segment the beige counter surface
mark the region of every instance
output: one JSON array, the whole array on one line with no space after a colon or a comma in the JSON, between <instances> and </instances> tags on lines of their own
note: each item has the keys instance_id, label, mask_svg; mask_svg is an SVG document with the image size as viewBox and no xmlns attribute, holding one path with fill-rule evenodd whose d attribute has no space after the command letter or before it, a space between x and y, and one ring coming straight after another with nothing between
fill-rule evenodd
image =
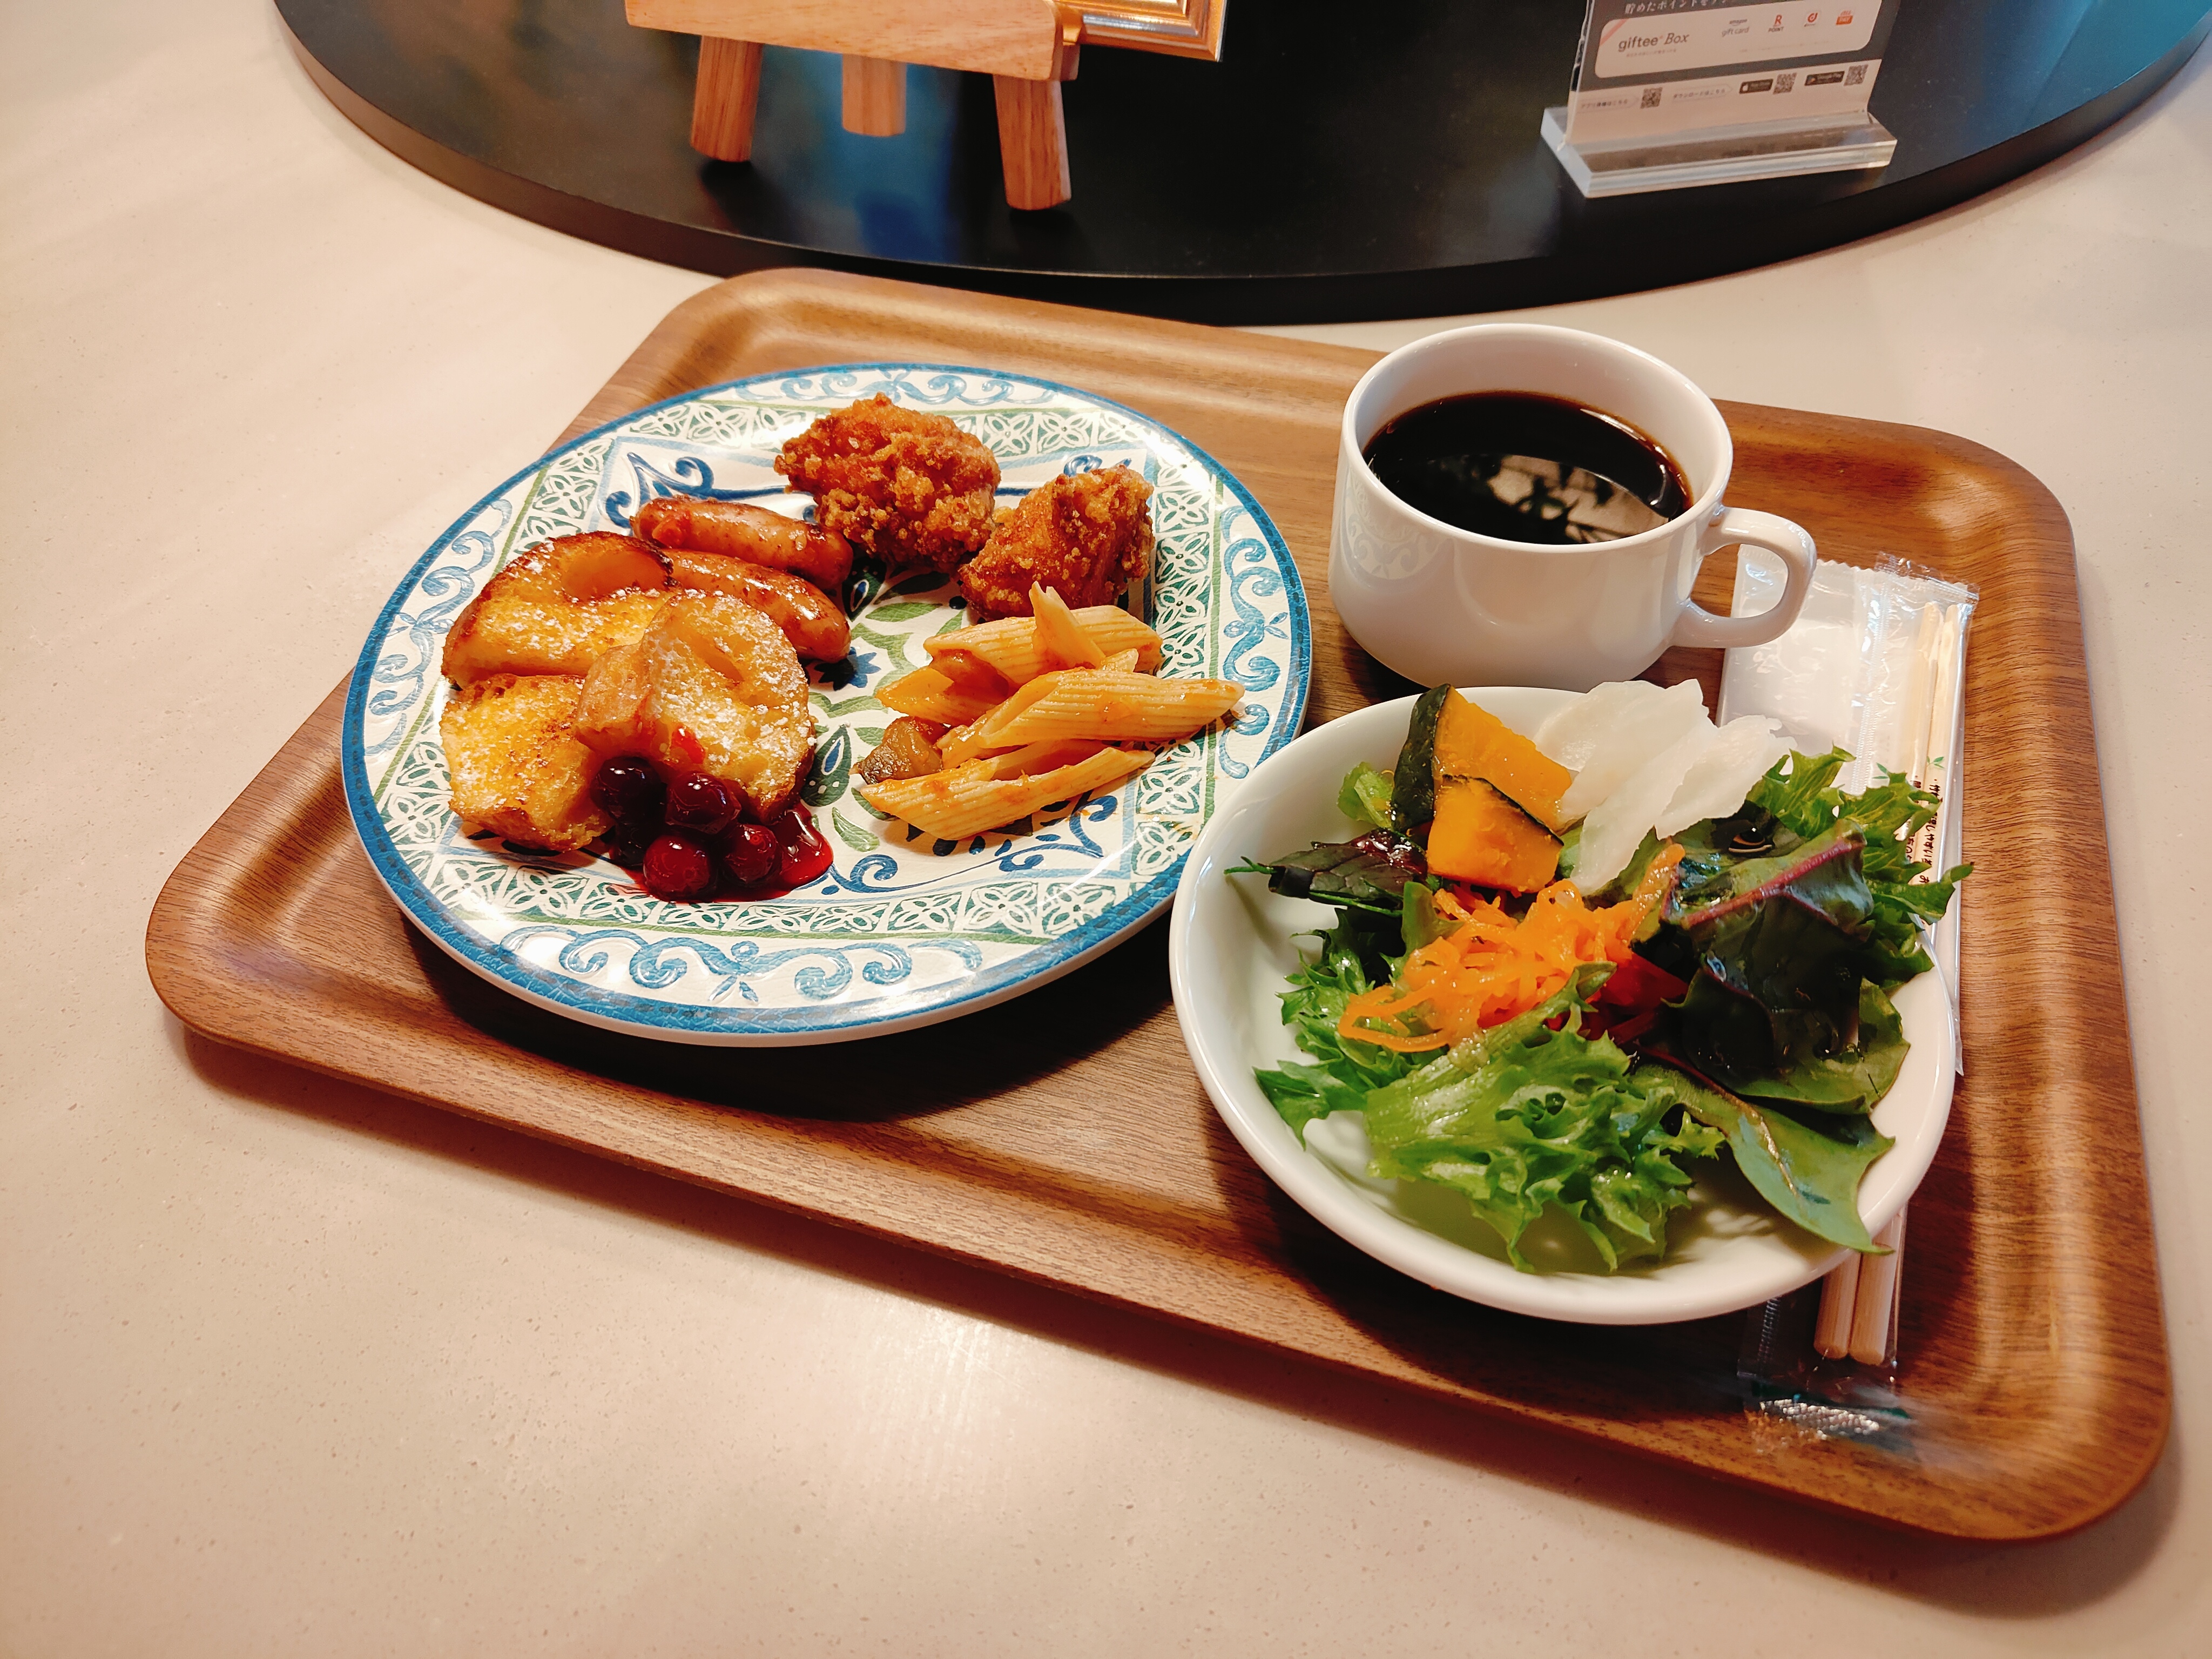
<instances>
[{"instance_id":1,"label":"beige counter surface","mask_svg":"<svg viewBox=\"0 0 2212 1659\"><path fill-rule=\"evenodd\" d=\"M203 1044L164 1013L143 970L144 919L169 869L344 672L396 578L459 510L544 447L657 319L708 280L569 240L460 197L386 155L329 108L291 59L263 0L9 8L0 63L0 426L9 477L0 758L20 813L0 908L0 1656L948 1653L2071 1653L2181 1655L2212 1630L2212 1362L2204 1327L2212 1140L2201 1060L2212 765L2212 58L2100 140L1988 198L1870 241L1720 281L1529 313L1614 333L1675 362L1717 396L1947 428L2008 453L2050 484L2074 520L2106 802L2176 1385L2174 1438L2149 1485L2112 1520L2075 1538L2018 1549L1912 1541L1249 1355ZM1431 323L1285 331L1381 348Z\"/></svg>"}]
</instances>

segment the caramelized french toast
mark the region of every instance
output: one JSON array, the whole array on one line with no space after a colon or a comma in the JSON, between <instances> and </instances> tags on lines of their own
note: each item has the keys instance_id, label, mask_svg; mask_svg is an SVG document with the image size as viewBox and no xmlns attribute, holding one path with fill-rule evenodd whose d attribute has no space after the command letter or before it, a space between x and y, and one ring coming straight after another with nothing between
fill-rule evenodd
<instances>
[{"instance_id":1,"label":"caramelized french toast","mask_svg":"<svg viewBox=\"0 0 2212 1659\"><path fill-rule=\"evenodd\" d=\"M665 604L671 579L667 560L641 539L609 532L562 537L531 548L495 574L455 623L445 643L441 668L446 677L462 685L488 675L583 675L605 653L637 640Z\"/></svg>"},{"instance_id":2,"label":"caramelized french toast","mask_svg":"<svg viewBox=\"0 0 2212 1659\"><path fill-rule=\"evenodd\" d=\"M441 717L441 734L448 767L454 811L470 833L490 831L519 844L552 850L577 850L605 832L611 821L592 800L588 787L600 759L579 740L571 727L584 682L580 676L494 674L454 690Z\"/></svg>"},{"instance_id":3,"label":"caramelized french toast","mask_svg":"<svg viewBox=\"0 0 2212 1659\"><path fill-rule=\"evenodd\" d=\"M635 641L607 652L586 677L575 720L576 734L600 756L641 755L671 774L702 771L737 787L755 817L763 822L791 803L811 760L812 720L805 673L791 643L767 615L729 595L685 592L669 599Z\"/></svg>"}]
</instances>

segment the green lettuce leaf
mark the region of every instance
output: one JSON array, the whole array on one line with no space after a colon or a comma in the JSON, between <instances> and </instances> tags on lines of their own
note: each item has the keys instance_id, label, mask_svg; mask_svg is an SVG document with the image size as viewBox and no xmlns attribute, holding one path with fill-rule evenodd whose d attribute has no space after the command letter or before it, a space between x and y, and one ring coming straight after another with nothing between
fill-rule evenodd
<instances>
[{"instance_id":1,"label":"green lettuce leaf","mask_svg":"<svg viewBox=\"0 0 2212 1659\"><path fill-rule=\"evenodd\" d=\"M1893 1085L1911 1046L1903 1035L1901 1018L1884 992L1870 981L1861 982L1856 1031L1852 1044L1827 1054L1805 1050L1784 1054L1776 1068L1767 1072L1729 1067L1724 1080L1731 1092L1758 1101L1838 1115L1869 1115ZM1693 981L1673 1029L1698 1030L1701 1012L1726 994L1714 992L1714 981L1702 975ZM1726 1045L1709 1041L1692 1047L1726 1053ZM1663 1056L1664 1041L1650 1046Z\"/></svg>"},{"instance_id":2,"label":"green lettuce leaf","mask_svg":"<svg viewBox=\"0 0 2212 1659\"><path fill-rule=\"evenodd\" d=\"M1465 1042L1367 1097L1365 1120L1376 1177L1433 1181L1456 1188L1500 1235L1516 1267L1532 1271L1519 1249L1522 1234L1549 1206L1557 1205L1587 1233L1608 1266L1664 1253L1667 1216L1687 1204L1691 1178L1674 1160L1716 1152L1720 1136L1690 1122L1673 1132L1663 1122L1674 1103L1649 1101L1632 1081L1631 1057L1607 1038L1583 1036L1580 1017L1610 967L1580 968L1566 987L1537 1008Z\"/></svg>"},{"instance_id":3,"label":"green lettuce leaf","mask_svg":"<svg viewBox=\"0 0 2212 1659\"><path fill-rule=\"evenodd\" d=\"M1887 957L1885 971L1876 976L1887 990L1932 966L1920 942L1920 925L1938 920L1948 909L1957 884L1972 872L1972 865L1961 865L1928 882L1916 879L1930 867L1911 857L1910 839L1936 817L1940 799L1931 792L1915 788L1903 776L1887 773L1858 795L1846 795L1833 781L1851 756L1838 747L1818 757L1792 752L1752 788L1743 813L1727 823L1755 837L1765 833L1782 853L1844 824L1857 829L1863 839L1862 867L1872 902L1870 936Z\"/></svg>"},{"instance_id":4,"label":"green lettuce leaf","mask_svg":"<svg viewBox=\"0 0 2212 1659\"><path fill-rule=\"evenodd\" d=\"M1686 995L1663 1011L1643 1046L1659 1057L1676 1059L1739 1096L1813 1105L1832 1113L1869 1113L1893 1085L1908 1048L1894 1009L1881 986L1895 981L1900 964L1875 933L1874 897L1863 870L1863 836L1857 824L1841 821L1787 852L1711 859L1697 854L1666 907L1667 936L1655 942L1654 957L1689 982Z\"/></svg>"},{"instance_id":5,"label":"green lettuce leaf","mask_svg":"<svg viewBox=\"0 0 2212 1659\"><path fill-rule=\"evenodd\" d=\"M1377 830L1389 830L1395 827L1392 812L1394 780L1392 773L1381 771L1363 761L1342 781L1338 799L1339 810L1352 822Z\"/></svg>"},{"instance_id":6,"label":"green lettuce leaf","mask_svg":"<svg viewBox=\"0 0 2212 1659\"><path fill-rule=\"evenodd\" d=\"M1434 903L1435 889L1426 882L1408 882L1401 891L1401 932L1405 951L1408 954L1451 932L1455 924L1438 915Z\"/></svg>"},{"instance_id":7,"label":"green lettuce leaf","mask_svg":"<svg viewBox=\"0 0 2212 1659\"><path fill-rule=\"evenodd\" d=\"M1290 976L1289 989L1282 994L1284 1024L1291 1029L1297 1046L1320 1064L1293 1064L1255 1073L1257 1082L1279 1115L1301 1138L1307 1122L1338 1110L1364 1110L1370 1091L1401 1079L1412 1066L1410 1058L1376 1044L1342 1040L1336 1030L1349 1000L1389 975L1389 939L1371 915L1341 911L1338 927L1320 936L1322 948L1315 959Z\"/></svg>"},{"instance_id":8,"label":"green lettuce leaf","mask_svg":"<svg viewBox=\"0 0 2212 1659\"><path fill-rule=\"evenodd\" d=\"M1634 1074L1649 1103L1681 1106L1688 1115L1724 1135L1737 1164L1756 1189L1784 1216L1823 1238L1865 1253L1879 1253L1857 1210L1856 1193L1868 1165L1895 1144L1862 1117L1800 1119L1708 1085L1668 1065L1646 1060Z\"/></svg>"}]
</instances>

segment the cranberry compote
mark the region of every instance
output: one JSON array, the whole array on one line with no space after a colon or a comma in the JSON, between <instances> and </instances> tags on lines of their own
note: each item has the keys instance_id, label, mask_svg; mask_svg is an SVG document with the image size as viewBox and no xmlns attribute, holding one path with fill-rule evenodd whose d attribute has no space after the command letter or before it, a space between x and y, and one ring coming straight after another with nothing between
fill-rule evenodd
<instances>
[{"instance_id":1,"label":"cranberry compote","mask_svg":"<svg viewBox=\"0 0 2212 1659\"><path fill-rule=\"evenodd\" d=\"M659 775L650 763L635 756L622 756L608 760L599 768L590 787L591 798L600 808L623 821L658 820L665 792Z\"/></svg>"},{"instance_id":2,"label":"cranberry compote","mask_svg":"<svg viewBox=\"0 0 2212 1659\"><path fill-rule=\"evenodd\" d=\"M796 805L774 817L769 825L781 847L775 879L784 887L795 888L816 879L829 869L834 854L817 831L808 809Z\"/></svg>"},{"instance_id":3,"label":"cranberry compote","mask_svg":"<svg viewBox=\"0 0 2212 1659\"><path fill-rule=\"evenodd\" d=\"M735 791L726 783L707 774L694 772L678 779L669 788L664 814L668 827L708 837L720 834L737 817L739 805Z\"/></svg>"},{"instance_id":4,"label":"cranberry compote","mask_svg":"<svg viewBox=\"0 0 2212 1659\"><path fill-rule=\"evenodd\" d=\"M773 878L778 869L782 848L774 831L762 824L741 823L732 826L722 840L722 863L730 878L741 886L759 886Z\"/></svg>"},{"instance_id":5,"label":"cranberry compote","mask_svg":"<svg viewBox=\"0 0 2212 1659\"><path fill-rule=\"evenodd\" d=\"M645 853L641 874L641 884L657 898L681 902L703 897L712 890L715 879L714 861L706 844L693 836L672 830L654 839Z\"/></svg>"},{"instance_id":6,"label":"cranberry compote","mask_svg":"<svg viewBox=\"0 0 2212 1659\"><path fill-rule=\"evenodd\" d=\"M805 806L794 805L765 823L745 822L744 798L737 786L705 772L685 772L666 784L656 766L640 757L623 755L601 765L590 785L591 799L615 818L599 846L619 866L636 872L639 884L653 897L677 902L714 899L764 898L813 882L830 868L833 854Z\"/></svg>"}]
</instances>

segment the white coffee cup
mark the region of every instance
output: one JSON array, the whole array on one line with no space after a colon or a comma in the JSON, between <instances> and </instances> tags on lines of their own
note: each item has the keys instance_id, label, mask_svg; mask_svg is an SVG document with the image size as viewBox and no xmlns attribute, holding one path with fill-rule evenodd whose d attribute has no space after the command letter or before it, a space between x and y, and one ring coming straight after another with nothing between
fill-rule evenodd
<instances>
[{"instance_id":1,"label":"white coffee cup","mask_svg":"<svg viewBox=\"0 0 2212 1659\"><path fill-rule=\"evenodd\" d=\"M1578 690L1638 674L1670 646L1729 647L1771 641L1796 620L1817 560L1814 541L1800 526L1776 515L1723 505L1734 455L1731 436L1714 403L1682 374L1643 351L1598 335L1540 324L1496 324L1459 328L1411 343L1376 362L1352 391L1342 421L1330 547L1329 594L1352 636L1391 669L1422 684L1525 684ZM1563 545L1508 541L1460 529L1407 505L1383 486L1363 458L1364 447L1389 419L1443 398L1482 392L1527 392L1568 400L1622 419L1662 446L1681 469L1693 506L1667 524L1616 541ZM1736 543L1772 551L1787 567L1784 595L1769 611L1743 617L1715 616L1690 597L1699 565L1712 553Z\"/></svg>"}]
</instances>

